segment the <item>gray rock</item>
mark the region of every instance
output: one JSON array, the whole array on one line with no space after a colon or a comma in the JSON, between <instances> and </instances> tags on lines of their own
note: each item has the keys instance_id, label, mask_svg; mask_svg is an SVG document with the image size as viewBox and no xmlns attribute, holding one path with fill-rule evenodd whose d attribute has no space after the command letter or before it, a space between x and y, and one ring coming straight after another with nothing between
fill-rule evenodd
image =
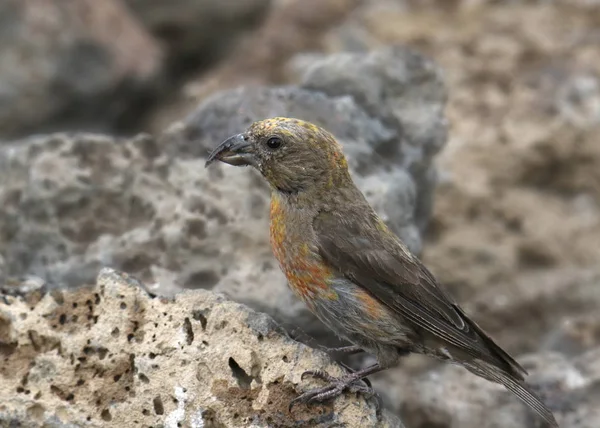
<instances>
[{"instance_id":1,"label":"gray rock","mask_svg":"<svg viewBox=\"0 0 600 428\"><path fill-rule=\"evenodd\" d=\"M161 72L162 62L161 50L154 40L117 0L68 2L39 0L23 2L19 0L7 0L0 3L0 48L2 59L0 63L0 139L68 126L107 128L123 118L135 102L153 92Z\"/></svg>"},{"instance_id":2,"label":"gray rock","mask_svg":"<svg viewBox=\"0 0 600 428\"><path fill-rule=\"evenodd\" d=\"M500 386L469 374L463 368L447 365L440 368L412 378L402 386L402 394L401 415L406 424L412 428L421 428L433 426L441 428L498 428L502 427L521 428L542 427L541 423L536 415ZM519 359L530 373L529 380L552 410L561 428L590 428L600 426L600 394L597 387L600 376L600 348L595 348L570 361L559 353L530 354Z\"/></svg>"},{"instance_id":3,"label":"gray rock","mask_svg":"<svg viewBox=\"0 0 600 428\"><path fill-rule=\"evenodd\" d=\"M518 280L500 284L496 287L484 290L463 306L488 333L507 349L515 353L546 351L555 351L568 356L576 356L586 350L600 346L600 314L597 309L600 305L600 270L596 268L554 268L521 275Z\"/></svg>"},{"instance_id":4,"label":"gray rock","mask_svg":"<svg viewBox=\"0 0 600 428\"><path fill-rule=\"evenodd\" d=\"M118 236L142 226L149 226L155 214L154 209L131 188L135 183L143 183L154 178L142 175L144 167L150 164L157 153L153 141L141 138L129 142L102 136L57 134L33 138L0 149L0 168L4 172L0 179L0 198L4 208L0 217L3 253L6 262L4 276L36 275L52 283L71 285L93 280L103 262L111 264L110 257L85 263L85 254L89 245L108 236ZM81 263L78 270L73 263Z\"/></svg>"},{"instance_id":5,"label":"gray rock","mask_svg":"<svg viewBox=\"0 0 600 428\"><path fill-rule=\"evenodd\" d=\"M312 407L298 406L290 413L288 403L303 390L317 385L319 381L301 380L301 374L307 369L323 369L337 376L345 373L341 367L331 362L326 355L291 340L272 319L208 291L196 290L180 294L174 299L152 298L142 291L136 278L104 268L94 286L45 294L33 304L20 297L8 297L0 303L0 354L3 358L0 374L0 425L36 427L102 427L162 426L166 428L216 426L236 427L301 426L329 427L336 426L403 427L399 420L385 411L379 420L373 401L353 394L347 394L330 403Z\"/></svg>"},{"instance_id":6,"label":"gray rock","mask_svg":"<svg viewBox=\"0 0 600 428\"><path fill-rule=\"evenodd\" d=\"M332 97L350 95L370 116L378 119L382 124L396 131L395 138L380 147L372 148L394 167L401 166L410 172L416 184L417 207L415 213L416 223L423 231L431 214L432 202L431 194L436 183L436 174L430 159L445 145L447 134L447 125L444 113L446 97L441 71L434 62L399 45L367 53L344 53L328 56L311 64L304 75L302 87L323 92Z\"/></svg>"},{"instance_id":7,"label":"gray rock","mask_svg":"<svg viewBox=\"0 0 600 428\"><path fill-rule=\"evenodd\" d=\"M170 296L186 288L203 288L227 292L231 297L268 311L292 329L298 328L311 336L321 336L326 329L292 296L272 255L268 240L268 192L262 179L248 171L227 169L226 175L221 165L206 170L202 158L183 159L161 156L157 143L152 139L141 136L130 141L89 134L54 134L0 149L0 167L5 173L0 176L0 251L5 261L0 280L16 282L23 276L32 275L40 278L46 288L71 287L93 282L100 267L111 266L132 272L148 282L150 291Z\"/></svg>"},{"instance_id":8,"label":"gray rock","mask_svg":"<svg viewBox=\"0 0 600 428\"><path fill-rule=\"evenodd\" d=\"M231 45L237 38L260 23L269 10L272 0L172 0L167 2L160 0L125 0L125 2L154 35L166 44L171 55L176 59L184 59L206 63L219 58Z\"/></svg>"}]
</instances>

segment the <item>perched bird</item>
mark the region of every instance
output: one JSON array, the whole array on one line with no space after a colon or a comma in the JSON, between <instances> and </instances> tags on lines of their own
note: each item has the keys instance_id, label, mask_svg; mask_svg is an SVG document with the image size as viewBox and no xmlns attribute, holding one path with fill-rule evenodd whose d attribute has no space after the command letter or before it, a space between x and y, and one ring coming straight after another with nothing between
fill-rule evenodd
<instances>
[{"instance_id":1,"label":"perched bird","mask_svg":"<svg viewBox=\"0 0 600 428\"><path fill-rule=\"evenodd\" d=\"M341 146L329 132L310 123L296 119L279 117L254 122L246 132L231 137L219 145L208 157L206 167L216 160L236 166L252 166L262 174L271 186L270 225L270 239L273 251L293 291L326 326L355 345L341 349L350 352L363 351L373 354L378 363L336 379L323 371L310 371L305 373L328 381L328 386L307 391L292 401L291 405L301 402L320 402L337 396L346 390L373 394L372 389L360 379L395 365L401 356L410 353L420 353L462 366L478 376L502 384L533 409L554 428L558 426L553 414L524 382L525 370L490 338L457 304L422 263L382 221L353 182Z\"/></svg>"}]
</instances>

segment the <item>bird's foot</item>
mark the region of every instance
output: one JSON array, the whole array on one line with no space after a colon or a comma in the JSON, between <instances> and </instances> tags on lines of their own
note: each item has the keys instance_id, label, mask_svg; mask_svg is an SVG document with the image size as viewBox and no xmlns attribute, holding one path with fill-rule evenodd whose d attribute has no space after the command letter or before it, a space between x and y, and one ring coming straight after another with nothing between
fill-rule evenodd
<instances>
[{"instance_id":1,"label":"bird's foot","mask_svg":"<svg viewBox=\"0 0 600 428\"><path fill-rule=\"evenodd\" d=\"M340 365L343 367L350 373L354 373L357 371L343 362L339 361L336 363ZM372 388L372 385L370 381L367 377L365 377L360 380L363 382L370 388Z\"/></svg>"},{"instance_id":2,"label":"bird's foot","mask_svg":"<svg viewBox=\"0 0 600 428\"><path fill-rule=\"evenodd\" d=\"M362 370L353 372L345 376L338 378L334 377L323 371L317 370L312 370L304 372L301 377L302 381L307 376L311 376L319 378L330 384L320 388L315 388L305 392L290 402L289 407L289 411L297 404L308 404L326 401L337 397L345 391L353 393L362 393L366 395L370 398L375 398L377 411L379 413L381 406L381 398L373 389L368 381L364 377L375 372L380 370L379 365L375 365Z\"/></svg>"}]
</instances>

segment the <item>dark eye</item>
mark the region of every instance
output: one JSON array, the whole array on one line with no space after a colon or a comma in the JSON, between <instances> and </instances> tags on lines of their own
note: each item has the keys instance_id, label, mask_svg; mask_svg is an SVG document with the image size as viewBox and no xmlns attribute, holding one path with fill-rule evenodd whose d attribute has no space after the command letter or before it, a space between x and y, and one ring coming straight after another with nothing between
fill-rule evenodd
<instances>
[{"instance_id":1,"label":"dark eye","mask_svg":"<svg viewBox=\"0 0 600 428\"><path fill-rule=\"evenodd\" d=\"M268 139L266 145L271 149L275 149L279 148L282 144L282 142L281 138L277 137L272 137Z\"/></svg>"}]
</instances>

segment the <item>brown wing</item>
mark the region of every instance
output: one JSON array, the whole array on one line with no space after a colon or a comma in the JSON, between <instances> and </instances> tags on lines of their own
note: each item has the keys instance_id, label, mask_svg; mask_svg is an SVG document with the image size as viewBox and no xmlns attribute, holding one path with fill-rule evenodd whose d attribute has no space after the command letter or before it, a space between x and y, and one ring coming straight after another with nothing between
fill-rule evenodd
<instances>
[{"instance_id":1,"label":"brown wing","mask_svg":"<svg viewBox=\"0 0 600 428\"><path fill-rule=\"evenodd\" d=\"M470 319L454 301L448 293L441 289L434 277L416 257L410 255L405 247L394 234L376 225L380 223L374 212L366 225L364 221L358 221L330 213L322 212L316 217L313 225L317 238L317 245L321 256L347 278L362 286L383 303L398 313L406 320L419 329L423 329L450 344L473 356L500 367L522 378L527 373L520 365L498 346Z\"/></svg>"}]
</instances>

